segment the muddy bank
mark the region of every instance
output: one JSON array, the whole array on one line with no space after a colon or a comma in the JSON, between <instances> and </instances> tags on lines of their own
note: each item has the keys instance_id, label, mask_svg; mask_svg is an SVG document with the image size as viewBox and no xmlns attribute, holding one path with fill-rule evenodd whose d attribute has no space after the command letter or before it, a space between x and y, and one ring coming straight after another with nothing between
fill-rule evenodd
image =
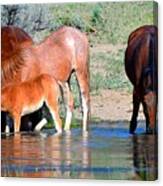
<instances>
[{"instance_id":1,"label":"muddy bank","mask_svg":"<svg viewBox=\"0 0 163 186\"><path fill-rule=\"evenodd\" d=\"M102 120L118 121L119 120L130 120L132 112L132 94L129 93L124 91L106 90L102 90L97 94L99 95L92 95L91 98L91 116L92 118L96 118ZM138 119L144 120L143 110L142 109L142 105L140 108Z\"/></svg>"}]
</instances>

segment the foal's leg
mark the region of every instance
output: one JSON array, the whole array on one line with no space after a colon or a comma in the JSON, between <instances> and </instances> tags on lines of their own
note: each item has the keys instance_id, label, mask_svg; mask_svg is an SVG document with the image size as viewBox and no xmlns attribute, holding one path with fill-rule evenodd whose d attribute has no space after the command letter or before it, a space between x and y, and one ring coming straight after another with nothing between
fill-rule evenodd
<instances>
[{"instance_id":1,"label":"foal's leg","mask_svg":"<svg viewBox=\"0 0 163 186\"><path fill-rule=\"evenodd\" d=\"M41 131L41 130L45 125L46 123L47 125L47 121L46 118L44 118L38 123L37 124L34 129L34 131Z\"/></svg>"},{"instance_id":2,"label":"foal's leg","mask_svg":"<svg viewBox=\"0 0 163 186\"><path fill-rule=\"evenodd\" d=\"M14 133L16 133L20 131L21 117L21 115L19 114L15 114L13 115L14 121Z\"/></svg>"},{"instance_id":3,"label":"foal's leg","mask_svg":"<svg viewBox=\"0 0 163 186\"><path fill-rule=\"evenodd\" d=\"M7 112L5 115L5 125L6 123L5 133L10 133L14 127L12 126L14 126L13 121L13 120Z\"/></svg>"},{"instance_id":4,"label":"foal's leg","mask_svg":"<svg viewBox=\"0 0 163 186\"><path fill-rule=\"evenodd\" d=\"M55 123L55 126L58 133L62 133L62 122L59 115L58 99L58 97L54 91L51 91L48 96L47 100L45 101L47 106L48 106L50 112Z\"/></svg>"},{"instance_id":5,"label":"foal's leg","mask_svg":"<svg viewBox=\"0 0 163 186\"><path fill-rule=\"evenodd\" d=\"M11 121L13 121L11 117L10 118L9 114L3 111L1 111L1 132L5 132L6 133L10 132L10 128L13 128L13 122Z\"/></svg>"},{"instance_id":6,"label":"foal's leg","mask_svg":"<svg viewBox=\"0 0 163 186\"><path fill-rule=\"evenodd\" d=\"M66 120L64 130L66 131L70 130L70 127L72 118L73 106L74 108L73 96L70 88L70 84L68 83L66 83L67 98L67 107Z\"/></svg>"},{"instance_id":7,"label":"foal's leg","mask_svg":"<svg viewBox=\"0 0 163 186\"><path fill-rule=\"evenodd\" d=\"M83 118L83 131L87 131L88 128L87 127L88 120L90 108L90 101L89 86L89 73L87 70L86 72L80 71L76 71L76 74L78 81L80 89L81 96L82 100Z\"/></svg>"}]
</instances>

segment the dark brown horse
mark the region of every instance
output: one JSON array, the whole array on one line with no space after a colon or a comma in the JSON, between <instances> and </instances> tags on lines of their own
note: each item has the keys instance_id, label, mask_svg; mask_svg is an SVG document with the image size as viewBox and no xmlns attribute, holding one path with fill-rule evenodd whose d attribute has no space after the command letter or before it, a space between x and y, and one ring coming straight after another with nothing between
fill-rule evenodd
<instances>
[{"instance_id":1,"label":"dark brown horse","mask_svg":"<svg viewBox=\"0 0 163 186\"><path fill-rule=\"evenodd\" d=\"M9 67L7 68L2 68L2 85L4 84L6 85L12 83L19 82L23 82L29 80L38 76L43 73L48 74L54 77L61 85L65 85L67 92L67 114L66 119L65 130L69 130L71 122L73 107L73 98L70 87L70 79L72 72L75 72L78 82L80 89L82 99L83 115L83 131L87 130L87 126L89 111L89 104L90 100L89 89L89 68L88 64L89 50L89 44L86 35L78 30L74 28L64 26L54 32L42 42L40 44L32 45L25 47L21 47L16 50L15 54L12 58L3 61L2 63Z\"/></svg>"},{"instance_id":2,"label":"dark brown horse","mask_svg":"<svg viewBox=\"0 0 163 186\"><path fill-rule=\"evenodd\" d=\"M156 115L157 111L158 77L158 59L157 55L158 51L158 38L157 27L153 26L142 26L131 33L128 40L128 44L125 55L125 67L126 73L128 77L132 83L134 87L133 94L133 112L130 125L130 133L134 133L137 126L137 119L140 103L143 103L144 114L146 118L146 133L156 132Z\"/></svg>"}]
</instances>

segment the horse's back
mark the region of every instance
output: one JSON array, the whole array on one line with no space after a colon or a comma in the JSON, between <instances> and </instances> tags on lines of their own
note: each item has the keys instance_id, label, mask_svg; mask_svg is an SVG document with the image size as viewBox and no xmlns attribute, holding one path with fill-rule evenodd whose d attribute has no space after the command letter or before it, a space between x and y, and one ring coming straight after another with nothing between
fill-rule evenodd
<instances>
[{"instance_id":1,"label":"horse's back","mask_svg":"<svg viewBox=\"0 0 163 186\"><path fill-rule=\"evenodd\" d=\"M53 76L58 80L62 82L64 82L68 80L73 70L80 69L78 70L85 71L86 68L87 70L89 52L88 48L89 48L88 40L86 35L79 30L78 29L66 26L64 26L55 31L43 41L39 44L34 46L33 50L37 57L39 63L41 74L45 73L49 74Z\"/></svg>"},{"instance_id":2,"label":"horse's back","mask_svg":"<svg viewBox=\"0 0 163 186\"><path fill-rule=\"evenodd\" d=\"M86 57L85 63L87 59L89 54L89 44L88 39L86 35L86 34L75 28L67 26L63 26L56 31L52 33L48 39L52 41L54 45L65 52L65 55L67 55L66 51L67 53L68 51L68 55L70 55L75 58L76 61L82 59L83 61Z\"/></svg>"},{"instance_id":3,"label":"horse's back","mask_svg":"<svg viewBox=\"0 0 163 186\"><path fill-rule=\"evenodd\" d=\"M33 79L29 80L25 82L20 83L19 89L23 89L23 94L25 94L29 97L30 97L29 93L31 92L31 97L37 97L35 98L42 96L40 97L45 97L49 92L53 92L53 90L55 95L55 91L54 90L58 88L58 84L54 77L48 74L42 74ZM31 91L32 89L32 93Z\"/></svg>"}]
</instances>

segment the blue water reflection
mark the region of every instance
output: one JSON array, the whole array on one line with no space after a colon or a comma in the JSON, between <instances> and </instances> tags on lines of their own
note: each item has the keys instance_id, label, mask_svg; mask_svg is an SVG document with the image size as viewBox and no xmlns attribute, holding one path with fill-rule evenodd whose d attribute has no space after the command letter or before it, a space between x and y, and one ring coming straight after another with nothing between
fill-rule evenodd
<instances>
[{"instance_id":1,"label":"blue water reflection","mask_svg":"<svg viewBox=\"0 0 163 186\"><path fill-rule=\"evenodd\" d=\"M89 132L83 135L81 128L76 128L71 130L71 133L64 133L60 136L54 136L55 129L45 130L41 133L22 133L16 136L13 135L9 136L2 135L2 146L1 150L2 157L1 172L2 176L33 177L43 177L66 178L75 178L98 179L118 179L122 180L126 179L131 180L155 180L157 177L157 137L153 135L145 135L144 125L141 121L135 135L130 135L128 131L128 122L118 121L120 122L105 122L89 125Z\"/></svg>"}]
</instances>

